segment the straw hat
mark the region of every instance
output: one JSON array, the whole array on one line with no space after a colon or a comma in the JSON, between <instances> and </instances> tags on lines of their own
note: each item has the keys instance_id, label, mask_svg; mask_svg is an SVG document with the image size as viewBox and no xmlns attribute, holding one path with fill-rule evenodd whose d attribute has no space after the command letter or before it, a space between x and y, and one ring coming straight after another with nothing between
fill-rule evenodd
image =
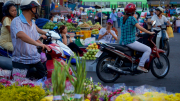
<instances>
[{"instance_id":1,"label":"straw hat","mask_svg":"<svg viewBox=\"0 0 180 101\"><path fill-rule=\"evenodd\" d=\"M90 7L88 8L91 10L94 8Z\"/></svg>"},{"instance_id":2,"label":"straw hat","mask_svg":"<svg viewBox=\"0 0 180 101\"><path fill-rule=\"evenodd\" d=\"M81 10L83 10L83 7L78 8Z\"/></svg>"},{"instance_id":3,"label":"straw hat","mask_svg":"<svg viewBox=\"0 0 180 101\"><path fill-rule=\"evenodd\" d=\"M102 12L100 9L98 12Z\"/></svg>"}]
</instances>

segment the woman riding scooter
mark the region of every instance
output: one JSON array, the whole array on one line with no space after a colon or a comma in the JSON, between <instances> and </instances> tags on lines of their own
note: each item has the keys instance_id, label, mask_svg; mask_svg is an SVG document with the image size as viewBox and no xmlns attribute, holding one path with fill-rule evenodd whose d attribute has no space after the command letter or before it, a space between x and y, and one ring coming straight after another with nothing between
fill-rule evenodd
<instances>
[{"instance_id":1,"label":"woman riding scooter","mask_svg":"<svg viewBox=\"0 0 180 101\"><path fill-rule=\"evenodd\" d=\"M11 38L10 29L11 21L16 17L17 13L16 6L15 8L15 3L12 1L8 1L3 5L2 12L4 17L1 19L2 25L0 39L0 46L5 49L9 51L13 51L13 47Z\"/></svg>"},{"instance_id":2,"label":"woman riding scooter","mask_svg":"<svg viewBox=\"0 0 180 101\"><path fill-rule=\"evenodd\" d=\"M154 34L154 32L150 32L145 29L139 25L137 21L133 16L134 15L136 10L136 6L132 3L129 3L125 8L125 16L120 19L121 35L120 44L123 45L124 45L132 49L137 51L144 52L140 60L139 65L136 69L147 73L148 71L148 70L144 68L144 65L146 61L149 57L151 53L151 48L135 40L136 34L135 36L136 32L136 27L140 30L146 33L150 34Z\"/></svg>"}]
</instances>

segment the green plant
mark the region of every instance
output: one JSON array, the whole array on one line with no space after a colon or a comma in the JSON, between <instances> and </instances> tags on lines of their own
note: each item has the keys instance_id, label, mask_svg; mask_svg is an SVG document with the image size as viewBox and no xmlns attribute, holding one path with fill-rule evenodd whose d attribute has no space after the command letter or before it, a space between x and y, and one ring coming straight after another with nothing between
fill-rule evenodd
<instances>
[{"instance_id":1,"label":"green plant","mask_svg":"<svg viewBox=\"0 0 180 101\"><path fill-rule=\"evenodd\" d=\"M60 96L64 94L65 87L66 75L67 75L65 71L65 68L66 66L61 65L61 63L54 59L54 70L51 77L53 89L53 94L54 96L59 95ZM67 101L67 98L64 96L62 96L62 100L65 101Z\"/></svg>"},{"instance_id":2,"label":"green plant","mask_svg":"<svg viewBox=\"0 0 180 101\"><path fill-rule=\"evenodd\" d=\"M76 56L75 55L76 63L76 71L73 67L72 69L74 73L75 77L73 77L73 76L69 74L70 62L70 61L72 57L70 59L68 65L64 67L66 69L66 73L69 75L67 75L71 83L74 87L75 88L74 93L77 94L83 94L84 92L84 84L86 77L87 72L86 71L86 61L84 59L80 59L78 55L78 57ZM76 99L73 101L78 101L82 99Z\"/></svg>"}]
</instances>

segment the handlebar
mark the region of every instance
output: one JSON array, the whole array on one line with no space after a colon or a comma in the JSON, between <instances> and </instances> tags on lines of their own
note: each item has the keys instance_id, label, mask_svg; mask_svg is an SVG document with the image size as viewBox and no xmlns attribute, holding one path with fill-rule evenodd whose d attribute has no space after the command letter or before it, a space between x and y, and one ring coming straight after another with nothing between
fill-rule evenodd
<instances>
[{"instance_id":1,"label":"handlebar","mask_svg":"<svg viewBox=\"0 0 180 101\"><path fill-rule=\"evenodd\" d=\"M47 53L51 53L52 52L52 48L49 52L46 48L42 51L45 51ZM37 50L38 49L42 50L43 48L41 46L37 46Z\"/></svg>"},{"instance_id":2,"label":"handlebar","mask_svg":"<svg viewBox=\"0 0 180 101\"><path fill-rule=\"evenodd\" d=\"M172 27L170 25L166 25L166 27ZM158 27L162 28L161 27L160 25L158 26L156 27Z\"/></svg>"}]
</instances>

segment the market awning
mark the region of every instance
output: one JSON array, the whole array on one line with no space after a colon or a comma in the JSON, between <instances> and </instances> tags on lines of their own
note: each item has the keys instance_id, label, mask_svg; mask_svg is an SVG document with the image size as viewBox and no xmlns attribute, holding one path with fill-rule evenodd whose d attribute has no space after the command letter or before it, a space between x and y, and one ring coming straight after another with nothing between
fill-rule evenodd
<instances>
[{"instance_id":1,"label":"market awning","mask_svg":"<svg viewBox=\"0 0 180 101\"><path fill-rule=\"evenodd\" d=\"M78 5L78 8L82 7L85 8L91 8L89 7L96 8L93 6L88 6L82 5Z\"/></svg>"},{"instance_id":2,"label":"market awning","mask_svg":"<svg viewBox=\"0 0 180 101\"><path fill-rule=\"evenodd\" d=\"M70 13L72 11L70 9L66 7L61 6L59 7L58 7L52 10L51 13L54 14L64 14L65 15Z\"/></svg>"}]
</instances>

